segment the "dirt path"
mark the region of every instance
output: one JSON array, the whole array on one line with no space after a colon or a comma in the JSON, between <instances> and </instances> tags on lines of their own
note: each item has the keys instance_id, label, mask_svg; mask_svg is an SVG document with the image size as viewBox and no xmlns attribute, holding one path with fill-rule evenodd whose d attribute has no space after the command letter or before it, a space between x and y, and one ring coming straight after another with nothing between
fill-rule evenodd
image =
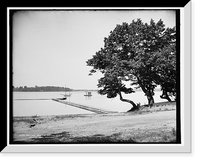
<instances>
[{"instance_id":1,"label":"dirt path","mask_svg":"<svg viewBox=\"0 0 200 162\"><path fill-rule=\"evenodd\" d=\"M168 141L172 139L167 136L175 135L176 121L176 113L175 109L170 111L165 111L142 114L124 113L109 114L75 115L60 116L37 118L33 123L32 119L16 119L14 123L14 141L30 142L41 143L61 142L68 143L78 142L91 141L91 139L97 140L102 139L107 139L115 141L123 140L129 140L137 142L146 142L163 141L163 137ZM34 125L31 128L31 124Z\"/></svg>"}]
</instances>

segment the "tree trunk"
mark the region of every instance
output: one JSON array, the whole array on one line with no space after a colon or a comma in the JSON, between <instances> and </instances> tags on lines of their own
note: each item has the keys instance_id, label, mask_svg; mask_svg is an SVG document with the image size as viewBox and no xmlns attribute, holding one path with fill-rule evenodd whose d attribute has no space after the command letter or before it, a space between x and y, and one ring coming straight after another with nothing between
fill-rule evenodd
<instances>
[{"instance_id":1,"label":"tree trunk","mask_svg":"<svg viewBox=\"0 0 200 162\"><path fill-rule=\"evenodd\" d=\"M168 95L167 92L168 91L163 90L162 92L162 96L161 94L160 98L165 99L167 99L170 103L171 101L171 100Z\"/></svg>"},{"instance_id":2,"label":"tree trunk","mask_svg":"<svg viewBox=\"0 0 200 162\"><path fill-rule=\"evenodd\" d=\"M132 108L127 112L138 110L138 108L136 104L132 101L127 99L124 99L122 96L121 91L118 92L120 93L118 93L120 97L120 100L124 102L130 103L132 106Z\"/></svg>"},{"instance_id":3,"label":"tree trunk","mask_svg":"<svg viewBox=\"0 0 200 162\"><path fill-rule=\"evenodd\" d=\"M149 89L145 88L142 84L140 85L143 91L147 97L148 103L149 106L152 107L154 103L154 99L152 94Z\"/></svg>"},{"instance_id":4,"label":"tree trunk","mask_svg":"<svg viewBox=\"0 0 200 162\"><path fill-rule=\"evenodd\" d=\"M152 107L154 103L154 99L152 95L149 93L147 94L145 95L147 95L148 103L149 106Z\"/></svg>"}]
</instances>

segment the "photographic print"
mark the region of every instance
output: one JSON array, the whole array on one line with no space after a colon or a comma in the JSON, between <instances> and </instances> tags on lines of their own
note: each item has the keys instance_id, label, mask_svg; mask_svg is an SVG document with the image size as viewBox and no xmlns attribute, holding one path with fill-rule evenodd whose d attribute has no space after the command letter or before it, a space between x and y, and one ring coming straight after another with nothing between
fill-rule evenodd
<instances>
[{"instance_id":1,"label":"photographic print","mask_svg":"<svg viewBox=\"0 0 200 162\"><path fill-rule=\"evenodd\" d=\"M102 143L106 146L124 145L129 146L155 145L160 146L179 145L183 144L182 138L183 134L181 118L182 109L181 104L181 41L180 9L110 9L80 8L48 9L26 8L24 9L9 9L10 29L10 42L11 76L10 92L11 99L9 113L10 120L9 135L9 144L13 146L49 145L54 146L81 146L86 147L90 145L99 147Z\"/></svg>"}]
</instances>

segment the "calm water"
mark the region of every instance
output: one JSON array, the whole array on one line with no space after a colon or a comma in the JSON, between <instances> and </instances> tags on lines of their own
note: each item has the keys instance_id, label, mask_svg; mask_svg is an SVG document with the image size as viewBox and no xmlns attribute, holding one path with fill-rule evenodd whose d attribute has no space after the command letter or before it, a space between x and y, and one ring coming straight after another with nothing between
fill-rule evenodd
<instances>
[{"instance_id":1,"label":"calm water","mask_svg":"<svg viewBox=\"0 0 200 162\"><path fill-rule=\"evenodd\" d=\"M13 101L13 115L16 116L22 116L43 115L55 115L76 114L90 114L94 112L92 112L84 110L74 107L62 104L51 100L53 98L60 98L64 92L14 92L13 95L14 100ZM86 97L84 96L85 92L72 92L72 93L71 97L68 97L67 100L73 102L104 109L109 110L117 111L120 112L124 112L130 109L131 105L128 103L123 102L119 100L119 97L113 98L114 99L109 99L105 96L100 95L96 92L92 92L92 97ZM126 95L125 93L122 97L133 100L136 103L146 104L147 102L146 95L145 97L143 92L135 92L137 93ZM162 102L166 100L160 99L161 92L155 92L155 97L154 95L155 102ZM50 99L48 100L15 100L17 99Z\"/></svg>"}]
</instances>

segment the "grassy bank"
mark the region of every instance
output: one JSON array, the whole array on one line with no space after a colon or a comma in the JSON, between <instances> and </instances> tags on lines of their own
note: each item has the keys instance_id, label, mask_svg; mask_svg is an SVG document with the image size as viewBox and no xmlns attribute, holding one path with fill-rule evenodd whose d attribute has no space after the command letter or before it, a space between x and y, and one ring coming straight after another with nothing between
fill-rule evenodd
<instances>
[{"instance_id":1,"label":"grassy bank","mask_svg":"<svg viewBox=\"0 0 200 162\"><path fill-rule=\"evenodd\" d=\"M138 111L126 113L100 114L92 114L70 115L48 116L17 117L13 118L14 122L13 124L14 128L13 139L15 143L78 143L123 143L176 143L176 102L171 103L160 103L156 104L151 108L143 106Z\"/></svg>"}]
</instances>

